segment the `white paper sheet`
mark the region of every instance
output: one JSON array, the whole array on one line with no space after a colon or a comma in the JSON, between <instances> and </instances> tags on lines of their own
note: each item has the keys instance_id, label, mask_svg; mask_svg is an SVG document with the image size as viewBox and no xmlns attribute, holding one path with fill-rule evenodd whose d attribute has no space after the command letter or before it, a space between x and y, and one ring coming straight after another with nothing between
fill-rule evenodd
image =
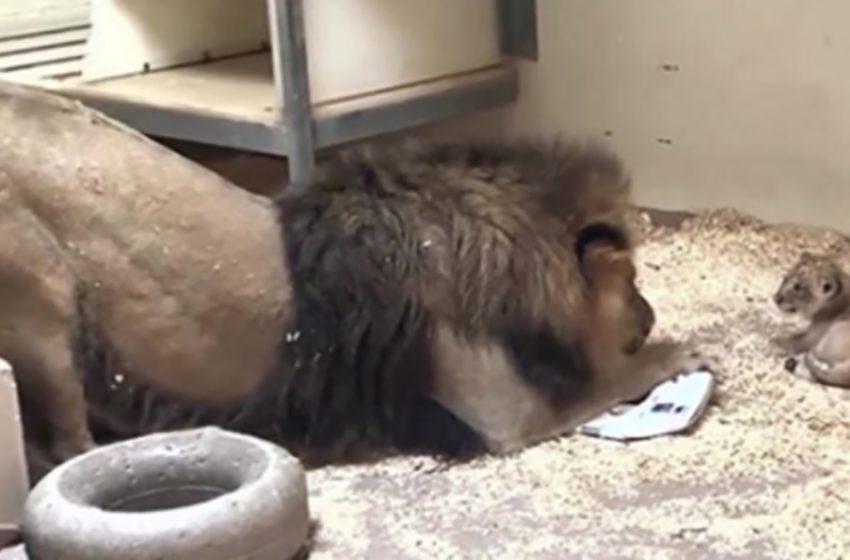
<instances>
[{"instance_id":1,"label":"white paper sheet","mask_svg":"<svg viewBox=\"0 0 850 560\"><path fill-rule=\"evenodd\" d=\"M650 438L685 431L695 424L703 414L712 395L715 382L713 374L708 371L697 371L681 375L656 387L645 400L619 413L606 413L586 423L579 428L580 433L597 437L625 441Z\"/></svg>"}]
</instances>

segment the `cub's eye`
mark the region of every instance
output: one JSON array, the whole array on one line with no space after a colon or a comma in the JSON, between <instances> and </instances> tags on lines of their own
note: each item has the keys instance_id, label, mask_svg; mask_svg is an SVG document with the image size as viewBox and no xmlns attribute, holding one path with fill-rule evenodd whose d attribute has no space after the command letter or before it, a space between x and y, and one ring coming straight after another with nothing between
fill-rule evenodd
<instances>
[{"instance_id":1,"label":"cub's eye","mask_svg":"<svg viewBox=\"0 0 850 560\"><path fill-rule=\"evenodd\" d=\"M830 294L834 289L834 285L828 282L823 284L823 290L824 294Z\"/></svg>"},{"instance_id":2,"label":"cub's eye","mask_svg":"<svg viewBox=\"0 0 850 560\"><path fill-rule=\"evenodd\" d=\"M796 292L797 292L801 291L802 287L802 286L799 282L795 282L792 286L792 290Z\"/></svg>"}]
</instances>

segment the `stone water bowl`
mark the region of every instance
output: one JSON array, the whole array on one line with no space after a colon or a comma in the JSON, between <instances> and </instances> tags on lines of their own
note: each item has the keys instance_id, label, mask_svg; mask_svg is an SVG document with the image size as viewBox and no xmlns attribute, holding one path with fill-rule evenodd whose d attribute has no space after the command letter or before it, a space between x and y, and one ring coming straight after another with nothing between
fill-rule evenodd
<instances>
[{"instance_id":1,"label":"stone water bowl","mask_svg":"<svg viewBox=\"0 0 850 560\"><path fill-rule=\"evenodd\" d=\"M309 524L306 478L300 463L284 449L263 440L215 428L160 433L101 447L61 464L38 483L26 502L22 531L26 552L30 560L285 560L295 556L308 540Z\"/></svg>"}]
</instances>

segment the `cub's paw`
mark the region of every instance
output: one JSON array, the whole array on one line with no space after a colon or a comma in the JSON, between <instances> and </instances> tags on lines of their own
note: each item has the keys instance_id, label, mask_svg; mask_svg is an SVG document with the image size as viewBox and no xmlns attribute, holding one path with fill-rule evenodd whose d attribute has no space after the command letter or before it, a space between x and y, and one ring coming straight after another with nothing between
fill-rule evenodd
<instances>
[{"instance_id":1,"label":"cub's paw","mask_svg":"<svg viewBox=\"0 0 850 560\"><path fill-rule=\"evenodd\" d=\"M770 339L770 348L772 353L779 357L786 357L793 356L805 351L804 338L801 334L793 334L789 335L781 335L775 336Z\"/></svg>"}]
</instances>

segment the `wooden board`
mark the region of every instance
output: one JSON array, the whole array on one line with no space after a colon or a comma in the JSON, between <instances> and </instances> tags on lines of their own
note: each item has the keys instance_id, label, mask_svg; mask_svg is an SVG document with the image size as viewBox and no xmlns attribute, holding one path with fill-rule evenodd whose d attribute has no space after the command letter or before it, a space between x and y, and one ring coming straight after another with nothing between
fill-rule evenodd
<instances>
[{"instance_id":1,"label":"wooden board","mask_svg":"<svg viewBox=\"0 0 850 560\"><path fill-rule=\"evenodd\" d=\"M276 95L271 76L271 61L268 53L234 57L224 60L175 68L146 74L87 83L53 84L57 89L85 97L95 97L163 109L182 110L200 115L228 117L244 121L272 124L281 122L280 112L275 109ZM314 103L315 117L328 116L360 111L383 104L393 104L407 98L429 95L492 80L507 70L500 66L491 66L472 71L448 75L358 95L348 96Z\"/></svg>"},{"instance_id":2,"label":"wooden board","mask_svg":"<svg viewBox=\"0 0 850 560\"><path fill-rule=\"evenodd\" d=\"M92 0L92 33L83 70L83 79L94 80L127 75L258 50L268 41L268 27L265 0Z\"/></svg>"},{"instance_id":3,"label":"wooden board","mask_svg":"<svg viewBox=\"0 0 850 560\"><path fill-rule=\"evenodd\" d=\"M275 91L272 76L270 54L264 53L230 58L213 62L190 65L138 75L103 80L89 84L81 83L74 87L81 91L92 92L98 95L156 107L199 112L224 116L232 116L251 121L264 121L274 119Z\"/></svg>"},{"instance_id":4,"label":"wooden board","mask_svg":"<svg viewBox=\"0 0 850 560\"><path fill-rule=\"evenodd\" d=\"M496 2L488 0L307 0L304 4L310 87L313 99L319 102L372 92L466 71L497 63L500 59Z\"/></svg>"},{"instance_id":5,"label":"wooden board","mask_svg":"<svg viewBox=\"0 0 850 560\"><path fill-rule=\"evenodd\" d=\"M498 41L496 4L491 0L304 0L304 6L310 88L313 100L321 102L377 91L495 64L500 60ZM87 81L124 76L256 51L270 39L269 5L263 0L93 0L93 28L82 77Z\"/></svg>"}]
</instances>

